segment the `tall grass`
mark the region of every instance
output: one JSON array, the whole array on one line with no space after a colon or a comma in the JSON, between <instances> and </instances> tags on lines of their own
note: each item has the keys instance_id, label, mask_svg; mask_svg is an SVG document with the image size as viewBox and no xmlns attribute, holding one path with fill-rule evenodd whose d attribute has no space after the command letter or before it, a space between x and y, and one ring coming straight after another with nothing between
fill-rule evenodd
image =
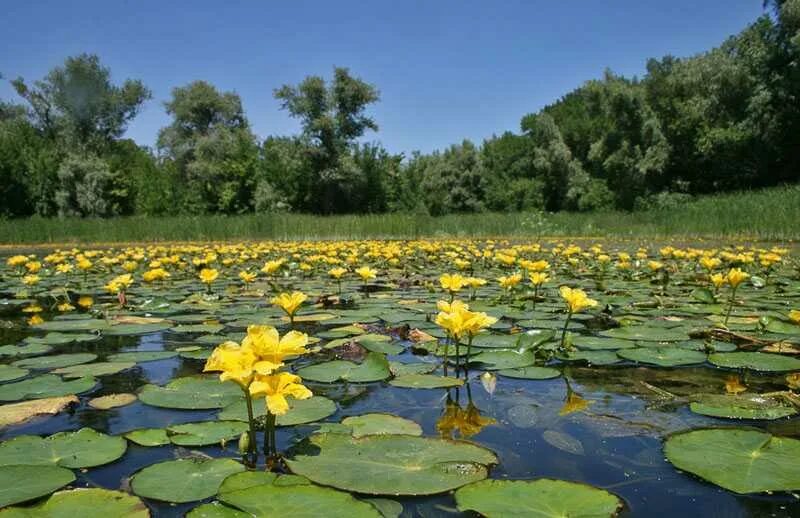
<instances>
[{"instance_id":1,"label":"tall grass","mask_svg":"<svg viewBox=\"0 0 800 518\"><path fill-rule=\"evenodd\" d=\"M800 185L757 191L711 196L697 199L674 209L633 212L569 213L543 214L521 213L491 213L448 215L441 217L405 214L319 216L296 214L259 214L236 216L203 216L129 217L109 219L50 219L36 218L0 221L0 243L9 244L229 240L266 239L346 239L371 238L574 236L599 237L698 237L721 238L739 237L768 240L792 240L800 238Z\"/></svg>"}]
</instances>

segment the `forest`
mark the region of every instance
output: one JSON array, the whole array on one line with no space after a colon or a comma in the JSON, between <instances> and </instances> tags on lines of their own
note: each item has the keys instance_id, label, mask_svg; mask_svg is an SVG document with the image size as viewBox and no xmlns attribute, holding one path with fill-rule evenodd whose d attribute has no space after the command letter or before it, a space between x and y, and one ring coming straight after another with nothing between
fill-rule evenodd
<instances>
[{"instance_id":1,"label":"forest","mask_svg":"<svg viewBox=\"0 0 800 518\"><path fill-rule=\"evenodd\" d=\"M607 69L602 78L590 80L537 112L521 115L519 130L489 137L480 143L465 140L433 153L391 154L379 143L379 123L368 112L380 99L379 88L344 67L333 67L332 77L309 76L296 85L282 85L272 92L287 115L301 122L300 134L258 137L253 130L239 96L201 80L175 87L164 107L172 122L160 130L155 148L144 147L125 137L126 128L153 96L140 79L115 80L96 54L71 56L41 79L8 78L19 98L0 100L0 217L91 217L261 213L372 214L393 212L435 215L482 212L631 210L678 207L695 196L789 184L800 180L800 0L767 1L763 16L713 49L694 56L651 58L642 77L624 77Z\"/></svg>"}]
</instances>

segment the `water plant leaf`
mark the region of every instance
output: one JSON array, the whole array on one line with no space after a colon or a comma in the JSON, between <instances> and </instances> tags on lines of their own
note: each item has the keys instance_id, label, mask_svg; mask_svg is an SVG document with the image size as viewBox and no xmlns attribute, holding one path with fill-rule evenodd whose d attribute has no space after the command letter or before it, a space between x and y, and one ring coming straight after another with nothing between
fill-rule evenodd
<instances>
[{"instance_id":1,"label":"water plant leaf","mask_svg":"<svg viewBox=\"0 0 800 518\"><path fill-rule=\"evenodd\" d=\"M401 434L418 436L422 436L422 429L419 424L411 420L389 414L379 413L371 413L357 416L348 417L342 420L341 424L349 428L353 437L362 437L368 435L395 434Z\"/></svg>"},{"instance_id":2,"label":"water plant leaf","mask_svg":"<svg viewBox=\"0 0 800 518\"><path fill-rule=\"evenodd\" d=\"M64 396L51 398L39 399L4 405L0 405L0 427L8 426L22 423L35 416L47 414L51 415L56 414L71 404L80 402L75 395Z\"/></svg>"},{"instance_id":3,"label":"water plant leaf","mask_svg":"<svg viewBox=\"0 0 800 518\"><path fill-rule=\"evenodd\" d=\"M19 360L12 363L16 367L32 369L54 369L77 365L94 361L98 356L90 353L72 353L70 354L63 354L48 356L41 356Z\"/></svg>"},{"instance_id":4,"label":"water plant leaf","mask_svg":"<svg viewBox=\"0 0 800 518\"><path fill-rule=\"evenodd\" d=\"M775 436L765 432L749 429L726 428L693 430L672 435L665 442L664 451L667 458L675 467L693 474L731 491L742 494L770 491L792 491L800 489L800 465L797 461L800 456L800 440Z\"/></svg>"},{"instance_id":5,"label":"water plant leaf","mask_svg":"<svg viewBox=\"0 0 800 518\"><path fill-rule=\"evenodd\" d=\"M118 393L116 394L111 394L91 399L88 401L88 405L93 408L100 410L105 410L125 406L132 403L137 400L136 394L124 393Z\"/></svg>"},{"instance_id":6,"label":"water plant leaf","mask_svg":"<svg viewBox=\"0 0 800 518\"><path fill-rule=\"evenodd\" d=\"M513 369L504 369L499 371L498 374L505 377L534 380L542 380L555 378L560 376L561 372L557 369L552 367L529 366Z\"/></svg>"},{"instance_id":7,"label":"water plant leaf","mask_svg":"<svg viewBox=\"0 0 800 518\"><path fill-rule=\"evenodd\" d=\"M71 470L51 465L15 465L13 466L4 466L0 471L0 507L6 506L31 500L51 493L75 480L75 475Z\"/></svg>"},{"instance_id":8,"label":"water plant leaf","mask_svg":"<svg viewBox=\"0 0 800 518\"><path fill-rule=\"evenodd\" d=\"M643 347L631 349L625 349L617 351L617 355L627 360L664 367L669 367L701 363L705 362L707 358L705 353L698 351L670 346L662 347Z\"/></svg>"},{"instance_id":9,"label":"water plant leaf","mask_svg":"<svg viewBox=\"0 0 800 518\"><path fill-rule=\"evenodd\" d=\"M309 439L310 445L315 451L311 454L299 454L286 462L292 472L306 477L316 483L349 491L377 495L423 495L441 493L487 477L489 465L497 463L497 457L489 450L471 443L441 439L400 435L370 435L359 438L337 433L313 434Z\"/></svg>"},{"instance_id":10,"label":"water plant leaf","mask_svg":"<svg viewBox=\"0 0 800 518\"><path fill-rule=\"evenodd\" d=\"M463 380L457 378L441 376L430 374L406 374L395 378L389 382L392 386L405 388L426 389L430 389L454 387L463 385Z\"/></svg>"},{"instance_id":11,"label":"water plant leaf","mask_svg":"<svg viewBox=\"0 0 800 518\"><path fill-rule=\"evenodd\" d=\"M114 362L131 362L140 363L168 359L178 355L177 351L134 351L112 354L107 357L107 361Z\"/></svg>"},{"instance_id":12,"label":"water plant leaf","mask_svg":"<svg viewBox=\"0 0 800 518\"><path fill-rule=\"evenodd\" d=\"M13 381L21 378L26 376L30 372L26 369L10 365L2 364L0 367L0 382L4 382Z\"/></svg>"},{"instance_id":13,"label":"water plant leaf","mask_svg":"<svg viewBox=\"0 0 800 518\"><path fill-rule=\"evenodd\" d=\"M461 512L474 511L489 518L505 516L570 517L614 517L622 507L622 501L611 493L588 485L560 480L539 479L534 481L514 480L485 480L462 487L456 491L455 496L458 508Z\"/></svg>"},{"instance_id":14,"label":"water plant leaf","mask_svg":"<svg viewBox=\"0 0 800 518\"><path fill-rule=\"evenodd\" d=\"M248 429L247 423L239 421L209 421L205 422L188 423L170 426L166 429L169 440L174 444L182 446L202 446L216 444L239 437L241 433Z\"/></svg>"},{"instance_id":15,"label":"water plant leaf","mask_svg":"<svg viewBox=\"0 0 800 518\"><path fill-rule=\"evenodd\" d=\"M696 394L691 396L690 411L700 414L715 417L738 419L754 419L773 420L798 414L797 408L778 397L768 397L757 394L740 394L736 395L714 394Z\"/></svg>"},{"instance_id":16,"label":"water plant leaf","mask_svg":"<svg viewBox=\"0 0 800 518\"><path fill-rule=\"evenodd\" d=\"M88 391L95 387L97 381L90 376L69 381L65 381L59 376L51 374L45 374L13 383L0 385L0 401L15 401L27 399L36 399L58 397L73 394L77 394Z\"/></svg>"},{"instance_id":17,"label":"water plant leaf","mask_svg":"<svg viewBox=\"0 0 800 518\"><path fill-rule=\"evenodd\" d=\"M134 493L145 498L177 503L185 503L204 499L215 495L224 479L231 475L245 470L244 466L234 460L222 458L210 459L196 459L192 458L167 461L151 465L142 469L134 475L131 481L131 487Z\"/></svg>"},{"instance_id":18,"label":"water plant leaf","mask_svg":"<svg viewBox=\"0 0 800 518\"><path fill-rule=\"evenodd\" d=\"M171 443L170 439L165 429L157 428L149 428L145 429L140 429L131 431L124 434L125 438L138 445L148 447L163 446Z\"/></svg>"},{"instance_id":19,"label":"water plant leaf","mask_svg":"<svg viewBox=\"0 0 800 518\"><path fill-rule=\"evenodd\" d=\"M708 358L709 362L720 367L733 368L743 368L757 371L772 372L780 372L800 370L800 359L777 354L756 352L741 352L717 353L711 354Z\"/></svg>"},{"instance_id":20,"label":"water plant leaf","mask_svg":"<svg viewBox=\"0 0 800 518\"><path fill-rule=\"evenodd\" d=\"M237 491L261 485L275 485L279 486L306 485L312 483L304 477L296 475L278 474L273 472L263 471L243 471L229 476L224 480L219 489L220 494L227 492Z\"/></svg>"},{"instance_id":21,"label":"water plant leaf","mask_svg":"<svg viewBox=\"0 0 800 518\"><path fill-rule=\"evenodd\" d=\"M602 331L598 334L605 337L639 341L670 342L680 341L688 339L688 334L686 329L680 327L674 328L640 325L634 326L625 326Z\"/></svg>"},{"instance_id":22,"label":"water plant leaf","mask_svg":"<svg viewBox=\"0 0 800 518\"><path fill-rule=\"evenodd\" d=\"M93 363L83 364L60 368L53 371L51 373L61 375L65 378L78 378L88 376L96 377L114 374L132 368L136 365L134 362L99 362Z\"/></svg>"},{"instance_id":23,"label":"water plant leaf","mask_svg":"<svg viewBox=\"0 0 800 518\"><path fill-rule=\"evenodd\" d=\"M109 463L121 457L126 452L127 444L124 438L102 434L90 428L84 428L73 432L60 432L44 438L32 435L21 435L4 442L0 443L0 466L21 465L57 465L69 468L83 468L97 466Z\"/></svg>"},{"instance_id":24,"label":"water plant leaf","mask_svg":"<svg viewBox=\"0 0 800 518\"><path fill-rule=\"evenodd\" d=\"M308 399L302 400L288 398L289 408L287 413L276 417L276 426L290 426L318 421L331 415L338 410L335 402L325 397L316 395ZM241 399L225 407L217 416L222 420L248 421L245 399ZM266 415L266 409L264 403L255 403L253 409L255 417L259 418Z\"/></svg>"},{"instance_id":25,"label":"water plant leaf","mask_svg":"<svg viewBox=\"0 0 800 518\"><path fill-rule=\"evenodd\" d=\"M219 498L223 502L246 512L253 516L290 516L294 518L316 518L322 516L333 518L382 518L380 513L372 504L358 500L348 493L329 488L308 485L280 486L272 484L264 484L236 491L222 493Z\"/></svg>"},{"instance_id":26,"label":"water plant leaf","mask_svg":"<svg viewBox=\"0 0 800 518\"><path fill-rule=\"evenodd\" d=\"M186 514L186 518L252 518L251 514L240 511L227 506L219 502L211 502L211 503L199 505Z\"/></svg>"},{"instance_id":27,"label":"water plant leaf","mask_svg":"<svg viewBox=\"0 0 800 518\"><path fill-rule=\"evenodd\" d=\"M533 351L529 350L492 350L481 352L469 358L470 363L479 363L484 370L500 370L525 367L535 364L535 355Z\"/></svg>"},{"instance_id":28,"label":"water plant leaf","mask_svg":"<svg viewBox=\"0 0 800 518\"><path fill-rule=\"evenodd\" d=\"M560 450L576 455L584 455L584 447L580 440L566 433L555 430L547 430L543 432L543 439L552 446Z\"/></svg>"},{"instance_id":29,"label":"water plant leaf","mask_svg":"<svg viewBox=\"0 0 800 518\"><path fill-rule=\"evenodd\" d=\"M372 382L388 379L391 375L388 362L383 354L371 352L367 355L362 363L358 364L350 361L336 360L322 363L302 368L297 371L298 375L305 380L327 383L332 383L339 380L354 382Z\"/></svg>"},{"instance_id":30,"label":"water plant leaf","mask_svg":"<svg viewBox=\"0 0 800 518\"><path fill-rule=\"evenodd\" d=\"M137 324L133 323L119 324L114 325L102 331L103 334L109 336L126 336L141 335L160 332L170 329L173 325L168 322L156 322L154 323L145 323Z\"/></svg>"},{"instance_id":31,"label":"water plant leaf","mask_svg":"<svg viewBox=\"0 0 800 518\"><path fill-rule=\"evenodd\" d=\"M164 386L152 385L144 385L139 394L139 399L145 404L158 407L190 410L222 408L242 398L242 391L235 383L222 383L215 377L199 377L185 377L175 379Z\"/></svg>"},{"instance_id":32,"label":"water plant leaf","mask_svg":"<svg viewBox=\"0 0 800 518\"><path fill-rule=\"evenodd\" d=\"M400 376L410 374L427 374L433 372L438 366L433 363L425 363L421 362L411 363L403 363L390 361L389 366L391 373L395 376Z\"/></svg>"},{"instance_id":33,"label":"water plant leaf","mask_svg":"<svg viewBox=\"0 0 800 518\"><path fill-rule=\"evenodd\" d=\"M49 517L53 518L74 516L84 518L106 518L110 517L129 518L150 518L150 513L144 503L138 498L121 491L116 491L99 488L82 488L66 491L60 491L55 493L42 503L31 507L23 508L18 507L6 509L1 513L4 518Z\"/></svg>"},{"instance_id":34,"label":"water plant leaf","mask_svg":"<svg viewBox=\"0 0 800 518\"><path fill-rule=\"evenodd\" d=\"M581 336L573 336L572 344L576 347L583 350L613 350L634 348L636 346L635 342L627 339L615 338L610 338L594 336Z\"/></svg>"}]
</instances>

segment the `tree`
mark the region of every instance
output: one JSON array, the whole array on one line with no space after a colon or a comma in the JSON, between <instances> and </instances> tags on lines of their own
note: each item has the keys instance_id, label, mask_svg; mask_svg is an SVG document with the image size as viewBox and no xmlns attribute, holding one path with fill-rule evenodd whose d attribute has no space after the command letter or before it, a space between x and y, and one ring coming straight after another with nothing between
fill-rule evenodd
<instances>
[{"instance_id":1,"label":"tree","mask_svg":"<svg viewBox=\"0 0 800 518\"><path fill-rule=\"evenodd\" d=\"M88 155L83 156L75 154L66 157L61 163L58 170L59 185L54 195L59 217L72 216L83 216L102 217L119 215L119 207L112 202L112 191L114 183L114 178L107 163L99 157Z\"/></svg>"},{"instance_id":2,"label":"tree","mask_svg":"<svg viewBox=\"0 0 800 518\"><path fill-rule=\"evenodd\" d=\"M158 147L165 159L173 164L177 175L183 185L181 207L185 212L194 213L220 212L225 213L239 213L251 210L258 158L258 146L244 114L239 96L232 92L220 92L212 85L204 81L195 81L186 86L173 89L171 101L165 103L167 113L173 117L173 122L159 132Z\"/></svg>"},{"instance_id":3,"label":"tree","mask_svg":"<svg viewBox=\"0 0 800 518\"><path fill-rule=\"evenodd\" d=\"M460 145L452 145L441 154L435 153L427 165L422 183L422 189L428 211L433 216L451 213L478 212L485 210L485 172L482 166L478 149L471 141L465 139Z\"/></svg>"},{"instance_id":4,"label":"tree","mask_svg":"<svg viewBox=\"0 0 800 518\"><path fill-rule=\"evenodd\" d=\"M29 105L34 123L46 136L58 139L62 146L69 149L79 148L86 151L101 152L114 140L122 136L128 124L138 113L144 102L151 97L150 91L138 80L126 79L120 87L111 83L111 70L101 65L98 56L89 54L66 58L63 66L54 68L41 80L36 81L30 86L20 77L11 82L16 91Z\"/></svg>"},{"instance_id":5,"label":"tree","mask_svg":"<svg viewBox=\"0 0 800 518\"><path fill-rule=\"evenodd\" d=\"M335 67L333 80L329 86L320 76L309 76L296 86L285 85L275 90L274 95L281 103L282 108L301 121L304 139L308 142L307 155L310 177L305 183L308 187L308 196L301 209L322 213L348 212L353 210L354 205L352 184L359 181L357 167L353 167L350 153L355 140L369 130L377 131L378 127L375 121L365 114L366 106L379 100L379 94L375 87L351 75L348 69Z\"/></svg>"}]
</instances>

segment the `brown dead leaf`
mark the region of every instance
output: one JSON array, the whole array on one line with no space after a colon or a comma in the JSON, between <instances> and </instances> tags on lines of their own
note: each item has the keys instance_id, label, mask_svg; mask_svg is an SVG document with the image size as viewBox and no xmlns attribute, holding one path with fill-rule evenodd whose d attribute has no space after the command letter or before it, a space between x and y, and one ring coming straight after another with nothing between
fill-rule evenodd
<instances>
[{"instance_id":1,"label":"brown dead leaf","mask_svg":"<svg viewBox=\"0 0 800 518\"><path fill-rule=\"evenodd\" d=\"M0 405L0 427L4 427L22 423L34 416L48 414L52 415L56 414L69 405L79 401L75 395L68 395L68 396L40 399L4 405Z\"/></svg>"},{"instance_id":2,"label":"brown dead leaf","mask_svg":"<svg viewBox=\"0 0 800 518\"><path fill-rule=\"evenodd\" d=\"M408 339L416 343L434 341L438 339L425 332L418 329L419 328L413 328L408 334Z\"/></svg>"}]
</instances>

